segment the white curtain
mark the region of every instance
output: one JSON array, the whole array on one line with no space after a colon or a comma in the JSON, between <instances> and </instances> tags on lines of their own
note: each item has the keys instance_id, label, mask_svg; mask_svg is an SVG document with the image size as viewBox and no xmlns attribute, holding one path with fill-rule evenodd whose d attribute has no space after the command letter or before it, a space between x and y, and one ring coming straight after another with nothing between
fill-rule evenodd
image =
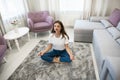
<instances>
[{"instance_id":1,"label":"white curtain","mask_svg":"<svg viewBox=\"0 0 120 80\"><path fill-rule=\"evenodd\" d=\"M113 0L115 1L111 0L0 0L0 10L2 17L3 23L4 21L5 30L8 31L13 28L10 24L11 19L15 18L19 19L23 19L25 16L23 15L27 14L27 12L41 11L48 10L52 16L53 16L55 20L61 20L64 24L66 26L74 26L74 23L76 19L87 19L91 16L105 16L111 13L112 10L117 7L118 8L120 8L119 1L120 3L120 0ZM110 2L111 2L111 4L107 4Z\"/></svg>"},{"instance_id":2,"label":"white curtain","mask_svg":"<svg viewBox=\"0 0 120 80\"><path fill-rule=\"evenodd\" d=\"M39 11L43 11L48 10L50 12L50 16L51 15L56 19L58 19L60 10L59 7L59 0L28 0L26 1L27 3L28 11L30 12Z\"/></svg>"},{"instance_id":3,"label":"white curtain","mask_svg":"<svg viewBox=\"0 0 120 80\"><path fill-rule=\"evenodd\" d=\"M64 22L66 26L73 26L75 22L76 19L88 19L89 15L90 17L91 10L91 6L92 0L68 0L72 2L69 2L69 5L67 0L60 0L61 2L60 8L61 6L60 11L60 19ZM64 6L65 8L63 8ZM64 9L66 8L66 10Z\"/></svg>"},{"instance_id":4,"label":"white curtain","mask_svg":"<svg viewBox=\"0 0 120 80\"><path fill-rule=\"evenodd\" d=\"M50 13L55 19L56 20L61 20L64 24L66 26L73 26L75 20L78 19L86 19L90 16L91 6L92 0L68 0L70 1L66 0L27 0L28 7L29 11L41 11L48 10Z\"/></svg>"},{"instance_id":5,"label":"white curtain","mask_svg":"<svg viewBox=\"0 0 120 80\"><path fill-rule=\"evenodd\" d=\"M108 11L110 6L107 5L109 5L108 2L113 0L68 0L70 1L66 0L34 0L36 1L32 0L27 0L28 4L29 11L38 11L47 10L52 14L50 15L54 16L55 20L59 20L58 19L62 21L63 21L63 23L67 26L73 26L76 19L87 19L91 16L106 16L106 15ZM115 1L118 2L118 0Z\"/></svg>"},{"instance_id":6,"label":"white curtain","mask_svg":"<svg viewBox=\"0 0 120 80\"><path fill-rule=\"evenodd\" d=\"M120 9L120 0L93 0L92 3L93 1L92 6L92 10L93 8L92 15L97 16L109 16L114 9L116 8Z\"/></svg>"},{"instance_id":7,"label":"white curtain","mask_svg":"<svg viewBox=\"0 0 120 80\"><path fill-rule=\"evenodd\" d=\"M11 21L14 19L18 19L21 23L24 19L25 15L26 10L25 12L24 0L0 0L0 10L2 18L2 21L4 25L5 31L6 32L7 32L12 29L15 27L11 25Z\"/></svg>"},{"instance_id":8,"label":"white curtain","mask_svg":"<svg viewBox=\"0 0 120 80\"><path fill-rule=\"evenodd\" d=\"M93 6L94 4L93 8L94 6L93 10L94 8L94 13L92 13L96 16L106 16L106 12L108 8L108 1L111 1L109 0L94 0L95 4L94 2ZM95 3L95 1L96 1L96 2Z\"/></svg>"}]
</instances>

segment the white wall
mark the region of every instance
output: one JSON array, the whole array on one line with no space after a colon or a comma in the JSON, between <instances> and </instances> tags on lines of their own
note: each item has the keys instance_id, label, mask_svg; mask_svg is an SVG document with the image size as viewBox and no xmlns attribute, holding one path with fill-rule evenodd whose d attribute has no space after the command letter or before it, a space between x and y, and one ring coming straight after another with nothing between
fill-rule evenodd
<instances>
[{"instance_id":1,"label":"white wall","mask_svg":"<svg viewBox=\"0 0 120 80\"><path fill-rule=\"evenodd\" d=\"M107 10L107 15L111 15L109 14L116 8L120 9L120 0L108 0L109 2Z\"/></svg>"}]
</instances>

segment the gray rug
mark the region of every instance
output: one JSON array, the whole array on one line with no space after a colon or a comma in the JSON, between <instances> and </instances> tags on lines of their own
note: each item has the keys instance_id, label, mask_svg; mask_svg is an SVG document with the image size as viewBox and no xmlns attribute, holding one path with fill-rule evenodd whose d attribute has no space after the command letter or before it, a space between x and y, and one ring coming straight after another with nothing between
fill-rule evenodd
<instances>
[{"instance_id":1,"label":"gray rug","mask_svg":"<svg viewBox=\"0 0 120 80\"><path fill-rule=\"evenodd\" d=\"M8 80L96 80L95 75L93 64L90 48L90 44L88 43L82 43L76 42L72 43L72 41L69 45L75 56L75 60L73 62L69 63L60 63L62 64L56 63L49 63L44 61L40 59L38 55L37 57L37 53L45 48L47 46L45 46L48 42L43 40L42 39L39 43L26 58L23 62L9 78Z\"/></svg>"}]
</instances>

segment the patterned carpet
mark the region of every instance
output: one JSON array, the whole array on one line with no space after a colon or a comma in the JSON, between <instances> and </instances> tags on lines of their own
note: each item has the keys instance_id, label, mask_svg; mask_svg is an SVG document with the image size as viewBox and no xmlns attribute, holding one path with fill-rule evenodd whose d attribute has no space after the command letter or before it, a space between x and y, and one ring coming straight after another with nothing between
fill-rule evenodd
<instances>
[{"instance_id":1,"label":"patterned carpet","mask_svg":"<svg viewBox=\"0 0 120 80\"><path fill-rule=\"evenodd\" d=\"M38 45L37 45L23 62L9 78L8 80L96 80L95 75L93 64L90 48L90 44L88 43L82 43L76 42L72 43L72 41L69 45L75 56L75 60L73 62L69 63L60 63L62 64L56 63L49 63L42 60L41 59L37 54L39 51L43 50L48 42L48 41L41 40Z\"/></svg>"}]
</instances>

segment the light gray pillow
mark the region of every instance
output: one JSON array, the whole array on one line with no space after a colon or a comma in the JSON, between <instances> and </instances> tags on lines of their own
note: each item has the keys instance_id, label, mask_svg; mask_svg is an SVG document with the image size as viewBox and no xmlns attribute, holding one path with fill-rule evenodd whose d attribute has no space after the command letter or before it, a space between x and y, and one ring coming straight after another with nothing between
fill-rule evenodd
<instances>
[{"instance_id":1,"label":"light gray pillow","mask_svg":"<svg viewBox=\"0 0 120 80\"><path fill-rule=\"evenodd\" d=\"M116 40L120 46L120 38Z\"/></svg>"},{"instance_id":2,"label":"light gray pillow","mask_svg":"<svg viewBox=\"0 0 120 80\"><path fill-rule=\"evenodd\" d=\"M120 22L119 22L116 28L120 31Z\"/></svg>"},{"instance_id":3,"label":"light gray pillow","mask_svg":"<svg viewBox=\"0 0 120 80\"><path fill-rule=\"evenodd\" d=\"M120 38L120 32L117 28L113 27L111 27L107 28L108 31L112 36L115 40L119 38Z\"/></svg>"},{"instance_id":4,"label":"light gray pillow","mask_svg":"<svg viewBox=\"0 0 120 80\"><path fill-rule=\"evenodd\" d=\"M100 20L102 24L103 24L105 28L112 27L113 25L107 20Z\"/></svg>"},{"instance_id":5,"label":"light gray pillow","mask_svg":"<svg viewBox=\"0 0 120 80\"><path fill-rule=\"evenodd\" d=\"M100 22L100 20L104 20L102 19L108 20L108 16L104 17L98 16L93 16L89 18L89 21L96 22Z\"/></svg>"}]
</instances>

